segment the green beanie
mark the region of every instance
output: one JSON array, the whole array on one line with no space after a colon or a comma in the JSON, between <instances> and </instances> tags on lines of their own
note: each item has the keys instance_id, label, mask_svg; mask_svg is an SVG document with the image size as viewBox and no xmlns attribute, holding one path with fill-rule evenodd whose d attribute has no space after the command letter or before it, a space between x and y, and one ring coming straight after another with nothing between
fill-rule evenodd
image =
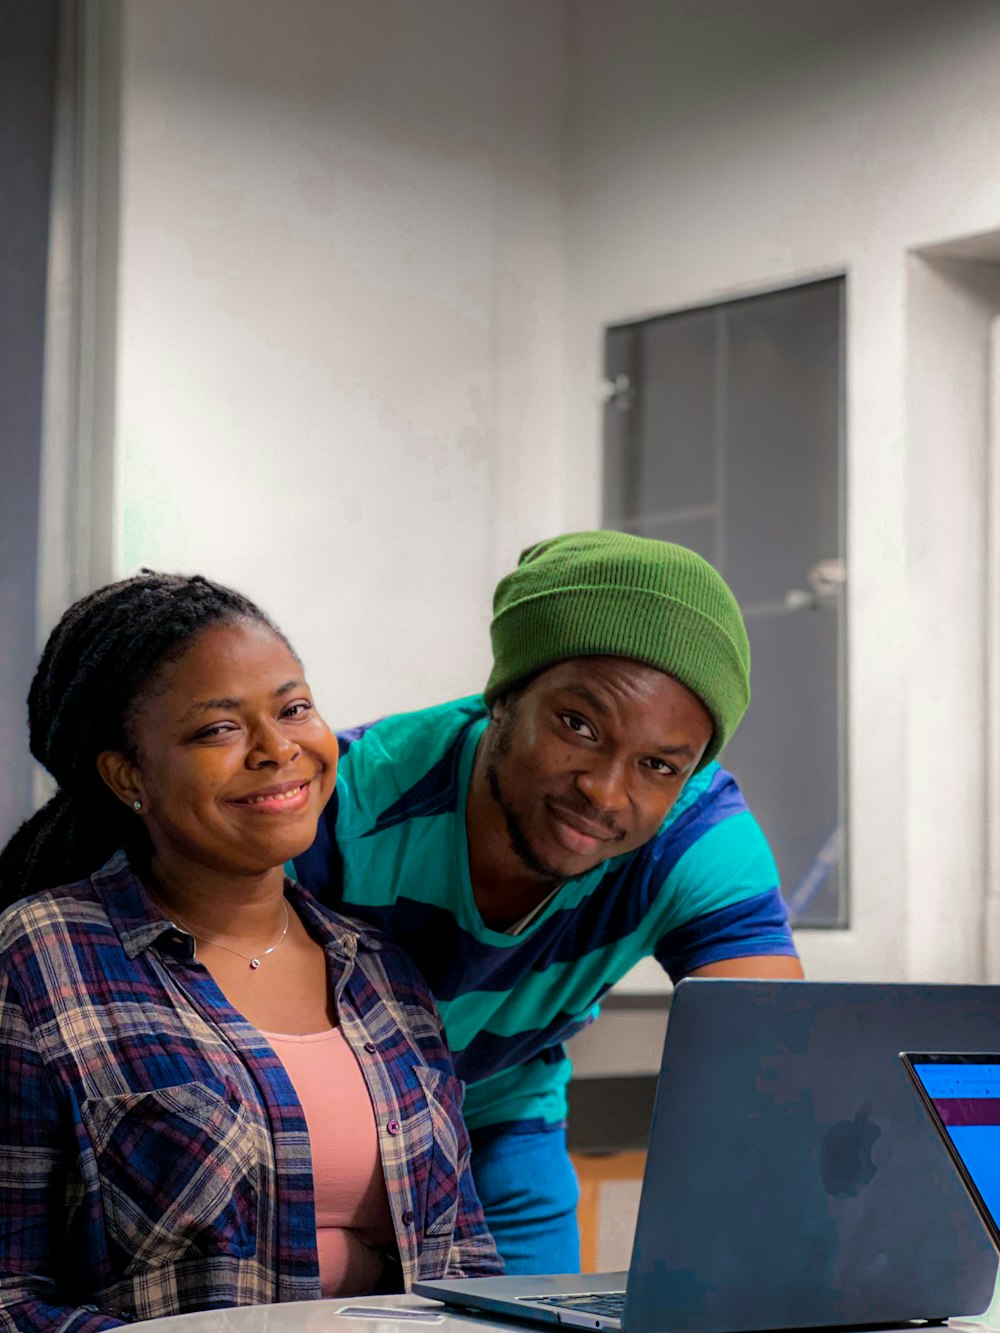
<instances>
[{"instance_id":1,"label":"green beanie","mask_svg":"<svg viewBox=\"0 0 1000 1333\"><path fill-rule=\"evenodd\" d=\"M562 535L535 545L522 552L517 569L499 581L494 597L491 631L494 665L483 695L488 704L535 673L564 659L593 655L623 656L652 666L679 680L701 700L714 721L714 735L698 767L715 758L735 731L749 703L749 643L736 599L720 575L700 556L685 547L613 531L603 530Z\"/></svg>"}]
</instances>

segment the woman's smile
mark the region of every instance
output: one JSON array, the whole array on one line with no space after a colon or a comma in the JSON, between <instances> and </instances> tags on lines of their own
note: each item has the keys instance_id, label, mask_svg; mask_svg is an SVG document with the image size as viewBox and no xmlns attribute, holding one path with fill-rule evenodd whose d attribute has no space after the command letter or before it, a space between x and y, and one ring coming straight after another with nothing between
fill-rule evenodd
<instances>
[{"instance_id":1,"label":"woman's smile","mask_svg":"<svg viewBox=\"0 0 1000 1333\"><path fill-rule=\"evenodd\" d=\"M228 798L229 804L244 808L256 813L266 813L279 814L297 812L309 802L312 777L280 784L237 798Z\"/></svg>"}]
</instances>

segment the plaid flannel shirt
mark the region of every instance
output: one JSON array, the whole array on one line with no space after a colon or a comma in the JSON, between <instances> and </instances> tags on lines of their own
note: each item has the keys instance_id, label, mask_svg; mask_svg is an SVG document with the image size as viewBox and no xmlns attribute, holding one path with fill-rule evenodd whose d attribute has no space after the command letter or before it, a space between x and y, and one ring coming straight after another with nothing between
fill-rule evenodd
<instances>
[{"instance_id":1,"label":"plaid flannel shirt","mask_svg":"<svg viewBox=\"0 0 1000 1333\"><path fill-rule=\"evenodd\" d=\"M193 953L193 939L164 918L120 853L88 881L27 898L0 917L0 1329L93 1331L131 1320L220 1307L319 1298L312 1168L306 1123L285 1069L262 1035L233 1009ZM323 945L343 1031L358 1060L372 1097L404 1288L418 1277L478 1275L502 1271L471 1180L468 1138L461 1117L461 1092L427 987L411 962L375 932L325 910L289 879L285 892L311 935Z\"/></svg>"}]
</instances>

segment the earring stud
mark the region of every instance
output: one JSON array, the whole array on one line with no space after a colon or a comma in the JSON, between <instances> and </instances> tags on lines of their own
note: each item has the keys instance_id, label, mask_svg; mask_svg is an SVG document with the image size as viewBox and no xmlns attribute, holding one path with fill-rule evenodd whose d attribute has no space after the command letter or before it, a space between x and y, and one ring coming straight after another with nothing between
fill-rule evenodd
<instances>
[{"instance_id":1,"label":"earring stud","mask_svg":"<svg viewBox=\"0 0 1000 1333\"><path fill-rule=\"evenodd\" d=\"M141 811L142 807L142 803L140 799L135 799L132 803L133 810L137 812Z\"/></svg>"}]
</instances>

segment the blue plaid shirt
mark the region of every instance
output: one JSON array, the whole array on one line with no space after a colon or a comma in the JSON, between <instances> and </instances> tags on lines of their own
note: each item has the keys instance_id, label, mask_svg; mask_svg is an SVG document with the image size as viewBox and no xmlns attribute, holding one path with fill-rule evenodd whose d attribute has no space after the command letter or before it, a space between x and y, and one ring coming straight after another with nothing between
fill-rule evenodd
<instances>
[{"instance_id":1,"label":"blue plaid shirt","mask_svg":"<svg viewBox=\"0 0 1000 1333\"><path fill-rule=\"evenodd\" d=\"M193 953L193 938L168 922L119 853L90 880L27 898L0 917L0 1330L107 1329L125 1321L237 1305L319 1298L311 1156L305 1120L288 1075L263 1036L233 1009ZM502 1271L472 1183L458 1081L425 982L403 953L376 934L323 908L289 879L286 897L323 948L343 1031L359 1062L374 1106L404 1288L418 1277L478 1275Z\"/></svg>"}]
</instances>

